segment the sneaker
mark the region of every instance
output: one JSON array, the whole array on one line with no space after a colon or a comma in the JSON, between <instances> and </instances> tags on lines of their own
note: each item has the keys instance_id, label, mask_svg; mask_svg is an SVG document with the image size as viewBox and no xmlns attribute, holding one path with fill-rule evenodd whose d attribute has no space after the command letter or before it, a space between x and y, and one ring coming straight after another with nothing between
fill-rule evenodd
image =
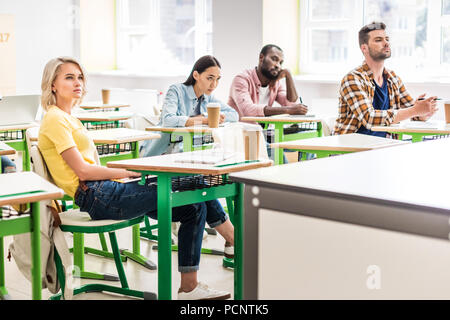
<instances>
[{"instance_id":1,"label":"sneaker","mask_svg":"<svg viewBox=\"0 0 450 320\"><path fill-rule=\"evenodd\" d=\"M206 284L199 282L196 288L189 292L178 292L178 300L223 300L228 299L232 296L230 293L225 291L221 291L209 288Z\"/></svg>"},{"instance_id":2,"label":"sneaker","mask_svg":"<svg viewBox=\"0 0 450 320\"><path fill-rule=\"evenodd\" d=\"M227 242L225 243L224 252L224 256L229 259L234 259L234 246Z\"/></svg>"}]
</instances>

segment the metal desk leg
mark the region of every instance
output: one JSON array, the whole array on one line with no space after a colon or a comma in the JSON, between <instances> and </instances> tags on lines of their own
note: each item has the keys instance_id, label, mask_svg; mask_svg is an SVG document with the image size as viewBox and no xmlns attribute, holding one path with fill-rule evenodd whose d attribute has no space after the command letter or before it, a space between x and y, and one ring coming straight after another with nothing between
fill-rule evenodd
<instances>
[{"instance_id":1,"label":"metal desk leg","mask_svg":"<svg viewBox=\"0 0 450 320\"><path fill-rule=\"evenodd\" d=\"M317 122L317 125L318 137L322 137L323 135L323 131L322 122Z\"/></svg>"},{"instance_id":2,"label":"metal desk leg","mask_svg":"<svg viewBox=\"0 0 450 320\"><path fill-rule=\"evenodd\" d=\"M32 276L32 300L41 300L42 294L41 266L41 258L40 223L40 210L38 201L31 204L31 220L32 228L31 237L31 241L32 253L31 251L32 259L32 268L31 272Z\"/></svg>"},{"instance_id":3,"label":"metal desk leg","mask_svg":"<svg viewBox=\"0 0 450 320\"><path fill-rule=\"evenodd\" d=\"M234 274L234 300L242 300L243 296L243 232L244 228L243 223L244 207L244 185L241 183L237 183L237 194L235 197L234 219L235 237L235 256L234 267L235 265Z\"/></svg>"},{"instance_id":4,"label":"metal desk leg","mask_svg":"<svg viewBox=\"0 0 450 320\"><path fill-rule=\"evenodd\" d=\"M4 242L3 237L0 237L0 299L3 300L7 300L11 299L7 291L5 281L5 275L4 256ZM1 213L1 208L0 210L0 215Z\"/></svg>"},{"instance_id":5,"label":"metal desk leg","mask_svg":"<svg viewBox=\"0 0 450 320\"><path fill-rule=\"evenodd\" d=\"M283 127L284 123L275 123L274 136L275 143L278 143L283 141ZM275 148L274 150L275 160L275 164L277 165L284 164L283 157L283 149L281 148Z\"/></svg>"},{"instance_id":6,"label":"metal desk leg","mask_svg":"<svg viewBox=\"0 0 450 320\"><path fill-rule=\"evenodd\" d=\"M158 255L158 299L165 300L172 300L172 295L171 291L172 283L172 277L171 272L172 268L171 263L171 231L172 213L171 178L170 174L160 173L157 179L157 193L158 231L158 246L159 250Z\"/></svg>"},{"instance_id":7,"label":"metal desk leg","mask_svg":"<svg viewBox=\"0 0 450 320\"><path fill-rule=\"evenodd\" d=\"M421 142L423 139L423 134L417 133L410 133L410 134L412 137L412 143Z\"/></svg>"},{"instance_id":8,"label":"metal desk leg","mask_svg":"<svg viewBox=\"0 0 450 320\"><path fill-rule=\"evenodd\" d=\"M183 152L187 152L194 151L193 148L193 133L180 133L183 139Z\"/></svg>"},{"instance_id":9,"label":"metal desk leg","mask_svg":"<svg viewBox=\"0 0 450 320\"><path fill-rule=\"evenodd\" d=\"M235 211L234 209L233 198L231 197L227 197L226 200L229 217L232 224L234 225L234 215ZM228 268L234 268L234 259L223 257L223 261L222 263L223 267Z\"/></svg>"},{"instance_id":10,"label":"metal desk leg","mask_svg":"<svg viewBox=\"0 0 450 320\"><path fill-rule=\"evenodd\" d=\"M129 250L121 250L120 253L125 256L138 263L151 270L155 270L157 269L157 265L146 257L140 254L140 228L139 224L137 224L132 226L132 235L133 249L131 253Z\"/></svg>"}]
</instances>

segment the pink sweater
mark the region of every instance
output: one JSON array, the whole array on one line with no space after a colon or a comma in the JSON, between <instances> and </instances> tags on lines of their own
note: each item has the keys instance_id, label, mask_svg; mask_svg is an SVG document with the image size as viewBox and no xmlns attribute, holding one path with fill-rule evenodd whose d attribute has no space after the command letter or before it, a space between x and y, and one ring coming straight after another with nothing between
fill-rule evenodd
<instances>
[{"instance_id":1,"label":"pink sweater","mask_svg":"<svg viewBox=\"0 0 450 320\"><path fill-rule=\"evenodd\" d=\"M256 72L256 68L252 69L246 70L234 78L231 85L228 104L238 112L240 119L245 116L264 116L264 104L259 104L259 90L261 84ZM291 102L287 99L286 90L278 80L274 86L269 88L269 106L273 105L274 101L276 101L282 106L290 106L295 104L298 102Z\"/></svg>"}]
</instances>

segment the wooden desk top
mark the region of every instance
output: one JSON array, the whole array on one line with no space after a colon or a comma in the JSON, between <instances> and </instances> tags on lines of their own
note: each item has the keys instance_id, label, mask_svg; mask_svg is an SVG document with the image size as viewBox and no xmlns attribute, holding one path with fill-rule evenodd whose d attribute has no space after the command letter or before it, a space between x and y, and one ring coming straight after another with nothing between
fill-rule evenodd
<instances>
[{"instance_id":1,"label":"wooden desk top","mask_svg":"<svg viewBox=\"0 0 450 320\"><path fill-rule=\"evenodd\" d=\"M5 155L9 155L17 153L15 152L17 151L5 143L0 141L0 156Z\"/></svg>"},{"instance_id":2,"label":"wooden desk top","mask_svg":"<svg viewBox=\"0 0 450 320\"><path fill-rule=\"evenodd\" d=\"M321 118L314 116L308 117L310 116L298 115L288 115L284 114L282 115L269 116L261 117L243 117L239 120L241 121L254 122L268 122L273 123L277 122L290 123L294 123L317 122L321 122L322 120Z\"/></svg>"},{"instance_id":3,"label":"wooden desk top","mask_svg":"<svg viewBox=\"0 0 450 320\"><path fill-rule=\"evenodd\" d=\"M262 160L257 162L243 163L220 167L210 164L194 163L178 162L176 161L193 155L198 156L206 155L205 156L211 155L212 150L203 150L201 151L187 152L150 157L126 160L108 162L106 166L113 168L122 168L139 171L167 172L195 174L212 175L217 175L224 174L263 167L271 166L273 162L270 160ZM237 162L232 159L228 159L223 163L232 163Z\"/></svg>"},{"instance_id":4,"label":"wooden desk top","mask_svg":"<svg viewBox=\"0 0 450 320\"><path fill-rule=\"evenodd\" d=\"M159 134L151 133L145 131L126 128L111 128L113 129L97 130L89 130L88 135L93 139L94 143L99 144L117 144L129 142L133 142L145 140L158 139L161 137ZM38 141L38 136L32 136L29 140L33 142Z\"/></svg>"},{"instance_id":5,"label":"wooden desk top","mask_svg":"<svg viewBox=\"0 0 450 320\"><path fill-rule=\"evenodd\" d=\"M114 103L104 104L100 101L95 101L91 102L82 103L79 108L86 109L106 109L117 108L130 107L130 105L128 104L118 103Z\"/></svg>"},{"instance_id":6,"label":"wooden desk top","mask_svg":"<svg viewBox=\"0 0 450 320\"><path fill-rule=\"evenodd\" d=\"M8 205L34 202L44 200L61 198L64 194L64 191L49 182L33 172L16 172L18 173L0 174L0 205Z\"/></svg>"},{"instance_id":7,"label":"wooden desk top","mask_svg":"<svg viewBox=\"0 0 450 320\"><path fill-rule=\"evenodd\" d=\"M450 139L439 139L418 143L412 143L396 148L385 148L364 152L359 152L337 157L330 157L254 170L230 175L232 180L260 186L329 196L336 198L374 201L388 205L392 203L400 204L407 207L415 206L435 208L450 210L450 199L448 195L450 172L448 168L450 161Z\"/></svg>"},{"instance_id":8,"label":"wooden desk top","mask_svg":"<svg viewBox=\"0 0 450 320\"><path fill-rule=\"evenodd\" d=\"M39 124L35 122L34 123L20 124L10 125L6 125L0 126L0 132L3 131L10 131L21 130L25 130L29 128L39 126Z\"/></svg>"},{"instance_id":9,"label":"wooden desk top","mask_svg":"<svg viewBox=\"0 0 450 320\"><path fill-rule=\"evenodd\" d=\"M147 132L145 131L126 128L112 128L114 129L96 130L89 130L89 136L93 139L94 143L103 144L117 144L129 142L133 142L145 140L158 139L161 137L159 134Z\"/></svg>"},{"instance_id":10,"label":"wooden desk top","mask_svg":"<svg viewBox=\"0 0 450 320\"><path fill-rule=\"evenodd\" d=\"M446 124L445 121L431 120L433 121L405 121L401 123L388 126L375 126L370 129L373 131L377 131L405 133L417 133L440 134L450 134L450 124Z\"/></svg>"},{"instance_id":11,"label":"wooden desk top","mask_svg":"<svg viewBox=\"0 0 450 320\"><path fill-rule=\"evenodd\" d=\"M355 133L350 134L305 139L271 144L272 147L287 149L306 150L343 151L354 152L363 151L401 145L408 144L411 142L385 138L374 136Z\"/></svg>"},{"instance_id":12,"label":"wooden desk top","mask_svg":"<svg viewBox=\"0 0 450 320\"><path fill-rule=\"evenodd\" d=\"M161 126L155 127L148 127L144 130L149 131L155 131L169 133L179 132L188 133L211 133L213 130L213 128L209 128L209 127L205 125L206 126L202 126L182 127L159 127Z\"/></svg>"},{"instance_id":13,"label":"wooden desk top","mask_svg":"<svg viewBox=\"0 0 450 320\"><path fill-rule=\"evenodd\" d=\"M129 112L117 111L105 111L103 112L86 112L74 114L74 116L80 120L81 121L112 121L125 120L130 119L133 115L133 114Z\"/></svg>"}]
</instances>

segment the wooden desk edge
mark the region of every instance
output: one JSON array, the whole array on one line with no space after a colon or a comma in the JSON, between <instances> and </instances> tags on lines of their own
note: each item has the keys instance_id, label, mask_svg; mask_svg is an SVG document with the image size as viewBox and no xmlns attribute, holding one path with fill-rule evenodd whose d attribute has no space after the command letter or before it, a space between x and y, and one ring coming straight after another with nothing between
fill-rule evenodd
<instances>
[{"instance_id":1,"label":"wooden desk edge","mask_svg":"<svg viewBox=\"0 0 450 320\"><path fill-rule=\"evenodd\" d=\"M215 175L226 174L234 172L245 171L258 168L272 166L273 161L269 160L268 161L258 162L247 164L238 165L226 167L219 167L215 168L213 167L205 169L192 168L168 167L157 167L156 165L152 167L145 165L133 165L110 162L107 163L107 167L114 168L119 168L136 171L161 172L166 172L179 173L211 175ZM243 167L246 170L242 170Z\"/></svg>"},{"instance_id":2,"label":"wooden desk edge","mask_svg":"<svg viewBox=\"0 0 450 320\"><path fill-rule=\"evenodd\" d=\"M14 149L0 149L0 154L1 156L6 155L11 155L16 153L16 150Z\"/></svg>"},{"instance_id":3,"label":"wooden desk edge","mask_svg":"<svg viewBox=\"0 0 450 320\"><path fill-rule=\"evenodd\" d=\"M438 129L428 128L430 129L424 128L416 128L394 127L389 127L377 126L370 129L373 131L378 131L394 133L405 133L403 134L412 133L416 133L437 134L450 134L450 128L448 129Z\"/></svg>"},{"instance_id":4,"label":"wooden desk edge","mask_svg":"<svg viewBox=\"0 0 450 320\"><path fill-rule=\"evenodd\" d=\"M64 191L60 191L46 192L44 191L43 193L39 193L27 195L14 196L10 198L6 199L0 199L0 205L10 205L36 202L44 200L56 199L60 198L64 195Z\"/></svg>"},{"instance_id":5,"label":"wooden desk edge","mask_svg":"<svg viewBox=\"0 0 450 320\"><path fill-rule=\"evenodd\" d=\"M161 138L161 135L157 134L153 134L152 136L146 136L148 137L142 136L133 138L115 139L93 139L95 144L118 144L134 142L148 140L157 139Z\"/></svg>"},{"instance_id":6,"label":"wooden desk edge","mask_svg":"<svg viewBox=\"0 0 450 320\"><path fill-rule=\"evenodd\" d=\"M204 127L200 128L188 127L179 127L175 128L171 127L172 128L154 127L148 127L144 129L147 131L155 131L169 133L178 133L176 132L183 133L208 133L212 132L212 128Z\"/></svg>"},{"instance_id":7,"label":"wooden desk edge","mask_svg":"<svg viewBox=\"0 0 450 320\"><path fill-rule=\"evenodd\" d=\"M28 123L30 124L12 125L8 125L0 126L0 132L5 131L6 131L25 130L29 128L35 127L39 127L39 124L37 123Z\"/></svg>"},{"instance_id":8,"label":"wooden desk edge","mask_svg":"<svg viewBox=\"0 0 450 320\"><path fill-rule=\"evenodd\" d=\"M298 150L305 150L328 151L334 151L353 152L366 151L396 146L408 144L410 143L407 141L399 141L398 143L394 143L388 144L382 146L364 147L341 147L335 146L337 147L327 146L313 146L301 145L301 146L293 144L285 143L274 143L270 145L272 149L273 148L289 149Z\"/></svg>"},{"instance_id":9,"label":"wooden desk edge","mask_svg":"<svg viewBox=\"0 0 450 320\"><path fill-rule=\"evenodd\" d=\"M77 116L77 119L81 121L101 122L114 121L128 120L128 119L132 118L132 116L128 116L109 118L99 118L81 117Z\"/></svg>"},{"instance_id":10,"label":"wooden desk edge","mask_svg":"<svg viewBox=\"0 0 450 320\"><path fill-rule=\"evenodd\" d=\"M128 104L125 104L121 105L111 105L113 106L105 105L92 106L86 105L80 105L80 108L85 109L109 109L116 108L129 107L132 105Z\"/></svg>"},{"instance_id":11,"label":"wooden desk edge","mask_svg":"<svg viewBox=\"0 0 450 320\"><path fill-rule=\"evenodd\" d=\"M263 122L278 122L293 123L314 122L321 122L322 120L323 119L311 118L306 118L302 119L296 118L288 118L290 119L284 118L278 118L258 117L243 117L239 120L242 121Z\"/></svg>"}]
</instances>

